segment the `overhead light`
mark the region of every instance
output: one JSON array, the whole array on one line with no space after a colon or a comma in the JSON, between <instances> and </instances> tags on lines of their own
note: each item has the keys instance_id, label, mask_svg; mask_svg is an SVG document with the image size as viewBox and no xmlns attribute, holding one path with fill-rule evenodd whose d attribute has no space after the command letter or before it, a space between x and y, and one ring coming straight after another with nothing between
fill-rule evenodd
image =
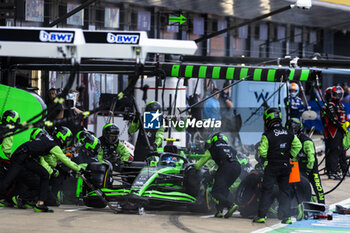
<instances>
[{"instance_id":1,"label":"overhead light","mask_svg":"<svg viewBox=\"0 0 350 233\"><path fill-rule=\"evenodd\" d=\"M296 7L303 9L307 9L307 10L311 8L312 4L311 0L297 0L295 4Z\"/></svg>"}]
</instances>

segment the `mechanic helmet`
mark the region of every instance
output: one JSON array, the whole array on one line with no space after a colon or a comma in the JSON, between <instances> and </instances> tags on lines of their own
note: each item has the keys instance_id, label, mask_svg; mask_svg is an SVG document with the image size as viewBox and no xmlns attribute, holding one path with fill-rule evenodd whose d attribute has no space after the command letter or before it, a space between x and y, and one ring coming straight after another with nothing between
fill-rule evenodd
<instances>
[{"instance_id":1,"label":"mechanic helmet","mask_svg":"<svg viewBox=\"0 0 350 233\"><path fill-rule=\"evenodd\" d=\"M298 84L297 84L293 82L293 83L290 84L290 89L289 87L290 94L293 98L297 96L299 92L299 88Z\"/></svg>"},{"instance_id":2,"label":"mechanic helmet","mask_svg":"<svg viewBox=\"0 0 350 233\"><path fill-rule=\"evenodd\" d=\"M228 140L226 136L220 133L216 133L212 135L208 141L207 139L207 147L209 147L209 148L213 145L219 142L224 144L228 144Z\"/></svg>"},{"instance_id":3,"label":"mechanic helmet","mask_svg":"<svg viewBox=\"0 0 350 233\"><path fill-rule=\"evenodd\" d=\"M330 100L331 102L331 95L332 87L328 87L325 91L324 95L325 99L325 101L329 102Z\"/></svg>"},{"instance_id":4,"label":"mechanic helmet","mask_svg":"<svg viewBox=\"0 0 350 233\"><path fill-rule=\"evenodd\" d=\"M77 143L79 143L83 141L87 136L88 135L90 135L90 133L84 130L82 130L78 132L76 136Z\"/></svg>"},{"instance_id":5,"label":"mechanic helmet","mask_svg":"<svg viewBox=\"0 0 350 233\"><path fill-rule=\"evenodd\" d=\"M303 128L303 124L301 123L299 119L295 118L291 118L291 119L287 121L286 126L287 129L291 131L295 134L299 134L301 132Z\"/></svg>"},{"instance_id":6,"label":"mechanic helmet","mask_svg":"<svg viewBox=\"0 0 350 233\"><path fill-rule=\"evenodd\" d=\"M264 123L266 128L270 128L273 124L277 122L277 123L281 123L282 122L282 118L281 113L277 108L269 108L265 110L264 115Z\"/></svg>"},{"instance_id":7,"label":"mechanic helmet","mask_svg":"<svg viewBox=\"0 0 350 233\"><path fill-rule=\"evenodd\" d=\"M87 152L88 155L93 156L97 156L98 153L101 147L100 142L96 137L90 134L86 134L85 139L81 141L82 145L82 150L83 152Z\"/></svg>"},{"instance_id":8,"label":"mechanic helmet","mask_svg":"<svg viewBox=\"0 0 350 233\"><path fill-rule=\"evenodd\" d=\"M159 102L155 101L151 101L147 103L145 108L145 112L152 112L161 111L161 106Z\"/></svg>"},{"instance_id":9,"label":"mechanic helmet","mask_svg":"<svg viewBox=\"0 0 350 233\"><path fill-rule=\"evenodd\" d=\"M103 138L108 142L112 144L116 144L118 142L119 134L119 129L115 124L111 123L104 125L102 132Z\"/></svg>"},{"instance_id":10,"label":"mechanic helmet","mask_svg":"<svg viewBox=\"0 0 350 233\"><path fill-rule=\"evenodd\" d=\"M163 165L170 167L174 167L176 166L177 158L172 156L167 156L163 159L162 164Z\"/></svg>"},{"instance_id":11,"label":"mechanic helmet","mask_svg":"<svg viewBox=\"0 0 350 233\"><path fill-rule=\"evenodd\" d=\"M40 128L36 128L31 132L30 136L30 140L34 140L43 136L47 136L48 134L49 133L45 130Z\"/></svg>"},{"instance_id":12,"label":"mechanic helmet","mask_svg":"<svg viewBox=\"0 0 350 233\"><path fill-rule=\"evenodd\" d=\"M333 86L331 89L331 100L337 102L338 102L342 99L344 95L344 91L342 87L340 86Z\"/></svg>"},{"instance_id":13,"label":"mechanic helmet","mask_svg":"<svg viewBox=\"0 0 350 233\"><path fill-rule=\"evenodd\" d=\"M6 124L17 125L20 123L20 117L18 113L16 111L12 110L8 110L3 113L1 121L2 121L2 124Z\"/></svg>"},{"instance_id":14,"label":"mechanic helmet","mask_svg":"<svg viewBox=\"0 0 350 233\"><path fill-rule=\"evenodd\" d=\"M53 136L54 138L61 148L64 148L68 147L71 142L73 138L71 130L68 128L63 126L59 126L53 130Z\"/></svg>"}]
</instances>

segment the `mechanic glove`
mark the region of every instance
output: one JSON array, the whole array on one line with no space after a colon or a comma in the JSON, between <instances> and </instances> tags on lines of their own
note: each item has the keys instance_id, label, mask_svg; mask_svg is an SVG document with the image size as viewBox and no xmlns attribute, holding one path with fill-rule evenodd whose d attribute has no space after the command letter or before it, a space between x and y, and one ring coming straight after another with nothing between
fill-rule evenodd
<instances>
[{"instance_id":1,"label":"mechanic glove","mask_svg":"<svg viewBox=\"0 0 350 233\"><path fill-rule=\"evenodd\" d=\"M59 175L59 170L58 170L54 168L53 169L52 177L53 177L57 178Z\"/></svg>"},{"instance_id":2,"label":"mechanic glove","mask_svg":"<svg viewBox=\"0 0 350 233\"><path fill-rule=\"evenodd\" d=\"M86 167L89 165L87 163L83 163L78 165L79 169L79 171L84 170L86 170Z\"/></svg>"},{"instance_id":3,"label":"mechanic glove","mask_svg":"<svg viewBox=\"0 0 350 233\"><path fill-rule=\"evenodd\" d=\"M156 143L153 143L152 146L155 152L157 150L158 146Z\"/></svg>"},{"instance_id":4,"label":"mechanic glove","mask_svg":"<svg viewBox=\"0 0 350 233\"><path fill-rule=\"evenodd\" d=\"M140 117L140 113L138 112L136 112L134 117L132 121L136 123L139 121Z\"/></svg>"},{"instance_id":5,"label":"mechanic glove","mask_svg":"<svg viewBox=\"0 0 350 233\"><path fill-rule=\"evenodd\" d=\"M307 166L307 170L310 171L312 170L314 166L314 162L308 162L306 168Z\"/></svg>"},{"instance_id":6,"label":"mechanic glove","mask_svg":"<svg viewBox=\"0 0 350 233\"><path fill-rule=\"evenodd\" d=\"M328 104L328 107L329 111L334 115L332 116L336 116L336 107L332 104Z\"/></svg>"},{"instance_id":7,"label":"mechanic glove","mask_svg":"<svg viewBox=\"0 0 350 233\"><path fill-rule=\"evenodd\" d=\"M264 163L263 169L264 171L267 165L268 165L268 161L266 160Z\"/></svg>"},{"instance_id":8,"label":"mechanic glove","mask_svg":"<svg viewBox=\"0 0 350 233\"><path fill-rule=\"evenodd\" d=\"M57 170L59 171L60 175L64 177L65 178L69 177L71 175L71 171L68 167L61 165L63 164L58 164L56 167Z\"/></svg>"},{"instance_id":9,"label":"mechanic glove","mask_svg":"<svg viewBox=\"0 0 350 233\"><path fill-rule=\"evenodd\" d=\"M333 104L329 104L328 107L329 110L331 114L332 119L328 119L332 122L332 124L336 125L337 123L337 112L336 108Z\"/></svg>"}]
</instances>

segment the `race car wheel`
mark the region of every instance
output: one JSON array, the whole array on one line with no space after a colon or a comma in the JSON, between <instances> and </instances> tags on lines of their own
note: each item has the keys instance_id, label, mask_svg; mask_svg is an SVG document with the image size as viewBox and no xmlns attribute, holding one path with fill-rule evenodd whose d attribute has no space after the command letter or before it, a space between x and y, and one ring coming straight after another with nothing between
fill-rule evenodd
<instances>
[{"instance_id":1,"label":"race car wheel","mask_svg":"<svg viewBox=\"0 0 350 233\"><path fill-rule=\"evenodd\" d=\"M99 188L105 187L109 187L111 186L113 182L112 175L112 165L110 164L106 164L98 162L94 162L89 164L86 170L92 172L88 174L86 178L96 187Z\"/></svg>"},{"instance_id":2,"label":"race car wheel","mask_svg":"<svg viewBox=\"0 0 350 233\"><path fill-rule=\"evenodd\" d=\"M258 204L258 199L260 198L261 192L261 188L262 174L256 171L252 171L254 172L249 173L243 181L242 181L237 190L236 201L236 203L239 207L239 209L241 216L246 217L254 216L257 214Z\"/></svg>"},{"instance_id":3,"label":"race car wheel","mask_svg":"<svg viewBox=\"0 0 350 233\"><path fill-rule=\"evenodd\" d=\"M85 197L83 200L84 204L89 207L98 208L105 208L106 206L106 204L100 199L98 198L100 197Z\"/></svg>"},{"instance_id":4,"label":"race car wheel","mask_svg":"<svg viewBox=\"0 0 350 233\"><path fill-rule=\"evenodd\" d=\"M215 204L212 200L210 195L210 189L207 185L207 187L202 187L198 194L196 203L192 204L193 205L188 205L188 210L192 212L205 213L209 213L214 212L215 208Z\"/></svg>"}]
</instances>

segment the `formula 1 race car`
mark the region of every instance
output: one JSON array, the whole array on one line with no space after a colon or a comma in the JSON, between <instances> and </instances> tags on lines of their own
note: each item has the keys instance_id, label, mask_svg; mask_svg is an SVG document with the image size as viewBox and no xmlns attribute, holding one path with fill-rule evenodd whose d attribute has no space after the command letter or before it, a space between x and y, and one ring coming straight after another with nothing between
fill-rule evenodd
<instances>
[{"instance_id":1,"label":"formula 1 race car","mask_svg":"<svg viewBox=\"0 0 350 233\"><path fill-rule=\"evenodd\" d=\"M90 163L87 168L85 173L81 177L84 181L78 182L77 193L82 198L86 206L97 208L103 208L108 206L117 212L126 210L139 211L144 208L149 209L168 207L175 207L186 206L190 211L207 212L213 205L209 196L211 175L205 167L197 171L185 156L178 154L166 152L161 153L155 152L147 156L146 162L130 162L125 163L120 166L120 173L113 175L111 165L97 162ZM119 180L119 184L114 184Z\"/></svg>"}]
</instances>

